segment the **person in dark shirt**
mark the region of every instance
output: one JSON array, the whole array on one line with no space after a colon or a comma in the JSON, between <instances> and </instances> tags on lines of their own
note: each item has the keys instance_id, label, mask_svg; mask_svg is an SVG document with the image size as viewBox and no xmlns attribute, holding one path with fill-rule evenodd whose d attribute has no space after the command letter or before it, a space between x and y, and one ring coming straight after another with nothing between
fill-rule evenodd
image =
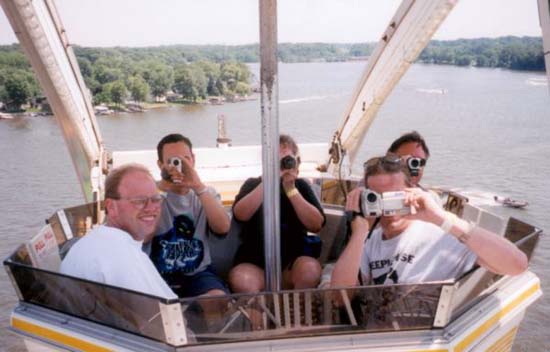
<instances>
[{"instance_id":1,"label":"person in dark shirt","mask_svg":"<svg viewBox=\"0 0 550 352\"><path fill-rule=\"evenodd\" d=\"M307 232L319 232L324 224L325 218L321 205L307 181L298 177L299 162L298 147L292 138L286 135L280 135L279 155L281 162L281 194L280 198L281 236L281 261L283 277L282 287L286 289L299 289L316 287L319 283L321 272L321 265L313 256L306 244ZM265 266L263 232L263 183L261 178L250 178L244 183L236 197L233 207L233 214L235 219L242 223L242 244L236 253L235 262L236 266L232 269L229 275L229 283L233 291L239 293L252 293L261 291L265 289L264 270Z\"/></svg>"}]
</instances>

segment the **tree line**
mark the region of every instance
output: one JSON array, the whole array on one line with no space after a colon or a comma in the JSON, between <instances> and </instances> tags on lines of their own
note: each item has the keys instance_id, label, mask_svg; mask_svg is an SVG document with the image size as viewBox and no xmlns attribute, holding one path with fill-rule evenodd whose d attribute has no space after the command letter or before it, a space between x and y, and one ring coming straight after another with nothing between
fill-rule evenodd
<instances>
[{"instance_id":1,"label":"tree line","mask_svg":"<svg viewBox=\"0 0 550 352\"><path fill-rule=\"evenodd\" d=\"M456 65L461 66L496 67L517 70L545 71L545 67L542 43L542 38L538 37L517 37L509 36L493 39L484 38L474 39L462 39L450 41L442 41L432 40L424 50L419 57L419 61L427 63Z\"/></svg>"},{"instance_id":2,"label":"tree line","mask_svg":"<svg viewBox=\"0 0 550 352\"><path fill-rule=\"evenodd\" d=\"M171 47L150 49L130 48L88 48L76 47L74 51L84 80L93 98L93 104L121 104L130 99L136 102L154 101L171 93L182 102L196 102L209 96L221 96L232 97L250 94L252 74L245 63L231 60L216 62L198 56L193 62L182 52ZM16 111L24 104L31 104L41 96L41 92L28 61L21 51L19 45L0 46L0 100L8 111Z\"/></svg>"},{"instance_id":3,"label":"tree line","mask_svg":"<svg viewBox=\"0 0 550 352\"><path fill-rule=\"evenodd\" d=\"M176 93L184 101L196 102L209 96L244 95L250 92L251 73L246 63L259 62L259 44L233 46L215 45L178 45L138 48L121 47L107 48L97 48L75 47L74 49L83 77L93 97L94 104L105 103L119 104L130 98L138 103L165 96L170 92ZM418 61L427 63L485 67L498 67L516 70L544 70L544 62L541 37L502 37L494 39L464 39L449 41L432 40L420 55ZM29 65L18 45L0 46L0 100L8 109L19 109L21 105L32 101L42 94ZM278 47L278 58L283 62L347 61L367 58L375 47L375 43L336 44L332 43L281 43Z\"/></svg>"}]
</instances>

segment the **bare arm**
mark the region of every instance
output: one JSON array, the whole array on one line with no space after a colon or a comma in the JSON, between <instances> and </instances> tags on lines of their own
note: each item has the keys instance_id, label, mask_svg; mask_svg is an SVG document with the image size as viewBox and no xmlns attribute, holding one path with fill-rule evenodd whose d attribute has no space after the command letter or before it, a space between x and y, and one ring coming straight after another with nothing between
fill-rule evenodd
<instances>
[{"instance_id":1,"label":"bare arm","mask_svg":"<svg viewBox=\"0 0 550 352\"><path fill-rule=\"evenodd\" d=\"M223 206L213 194L206 190L206 186L202 186L204 187L195 192L202 194L198 195L206 215L207 221L210 228L214 233L222 235L226 235L229 231L230 225L230 219L228 214ZM203 190L203 192L199 191Z\"/></svg>"},{"instance_id":2,"label":"bare arm","mask_svg":"<svg viewBox=\"0 0 550 352\"><path fill-rule=\"evenodd\" d=\"M324 217L317 207L307 201L297 189L295 185L298 173L298 169L294 169L290 170L285 170L281 172L282 186L299 220L309 232L319 232L321 229L324 221Z\"/></svg>"},{"instance_id":3,"label":"bare arm","mask_svg":"<svg viewBox=\"0 0 550 352\"><path fill-rule=\"evenodd\" d=\"M336 263L331 278L331 288L348 287L358 285L358 275L360 268L360 263L364 247L364 243L368 233L369 227L368 221L364 218L360 216L356 216L352 221L351 226L352 233L351 238L344 250L341 254ZM348 195L346 207L346 211L358 211L359 193L355 190Z\"/></svg>"},{"instance_id":4,"label":"bare arm","mask_svg":"<svg viewBox=\"0 0 550 352\"><path fill-rule=\"evenodd\" d=\"M454 236L458 238L463 237L464 244L478 256L478 264L495 273L506 275L517 275L527 270L528 264L527 256L512 243L505 238L482 228L476 226L470 230L470 224L464 220L456 218L450 232ZM439 224L443 223L444 219L439 219Z\"/></svg>"},{"instance_id":5,"label":"bare arm","mask_svg":"<svg viewBox=\"0 0 550 352\"><path fill-rule=\"evenodd\" d=\"M181 174L174 168L170 168L169 172L174 183L169 184L171 189L177 193L184 194L190 189L191 189L197 194L205 212L208 225L213 232L220 235L225 234L229 231L230 225L230 219L222 204L218 201L214 195L209 192L207 188L202 182L198 174L191 163L186 158L181 158L183 170Z\"/></svg>"},{"instance_id":6,"label":"bare arm","mask_svg":"<svg viewBox=\"0 0 550 352\"><path fill-rule=\"evenodd\" d=\"M254 190L236 202L233 208L233 213L236 219L240 221L248 221L260 207L263 201L263 182L260 182L254 189Z\"/></svg>"},{"instance_id":7,"label":"bare arm","mask_svg":"<svg viewBox=\"0 0 550 352\"><path fill-rule=\"evenodd\" d=\"M410 197L408 201L418 212L413 217L430 222L440 227L448 217L452 216L452 226L450 230L451 235L461 239L468 248L477 255L479 264L491 271L499 274L512 275L516 275L525 271L528 266L528 261L526 255L507 239L497 234L481 228L477 226L472 227L467 221L455 217L436 206L434 201L427 192L420 191L419 189L408 189Z\"/></svg>"},{"instance_id":8,"label":"bare arm","mask_svg":"<svg viewBox=\"0 0 550 352\"><path fill-rule=\"evenodd\" d=\"M323 226L324 217L316 207L310 203L298 192L289 198L289 200L293 207L296 214L300 221L305 227L309 232L319 232Z\"/></svg>"}]
</instances>

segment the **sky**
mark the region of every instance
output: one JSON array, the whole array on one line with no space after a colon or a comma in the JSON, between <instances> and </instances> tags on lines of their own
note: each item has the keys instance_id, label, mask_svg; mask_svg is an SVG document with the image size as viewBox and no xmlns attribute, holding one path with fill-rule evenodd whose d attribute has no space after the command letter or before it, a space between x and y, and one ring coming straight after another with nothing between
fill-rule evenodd
<instances>
[{"instance_id":1,"label":"sky","mask_svg":"<svg viewBox=\"0 0 550 352\"><path fill-rule=\"evenodd\" d=\"M231 45L255 43L259 41L258 26L258 0L55 0L57 7L71 43L83 46L149 46L179 44L218 44ZM278 0L278 32L279 42L373 42L378 40L401 1L396 0ZM494 37L509 35L524 36L541 36L536 0L459 0L456 6L433 38L443 40L463 38ZM0 45L13 43L17 40L4 13L0 9Z\"/></svg>"}]
</instances>

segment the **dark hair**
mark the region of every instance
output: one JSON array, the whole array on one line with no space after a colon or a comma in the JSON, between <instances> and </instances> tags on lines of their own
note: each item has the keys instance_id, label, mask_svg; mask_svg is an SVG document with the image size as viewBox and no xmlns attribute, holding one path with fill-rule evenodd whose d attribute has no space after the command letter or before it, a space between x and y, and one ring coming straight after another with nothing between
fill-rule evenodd
<instances>
[{"instance_id":1,"label":"dark hair","mask_svg":"<svg viewBox=\"0 0 550 352\"><path fill-rule=\"evenodd\" d=\"M284 134L280 134L279 139L279 145L281 146L285 146L289 147L294 155L298 155L298 147L296 143L293 138L288 135Z\"/></svg>"},{"instance_id":2,"label":"dark hair","mask_svg":"<svg viewBox=\"0 0 550 352\"><path fill-rule=\"evenodd\" d=\"M367 181L369 176L374 176L382 174L392 174L403 173L405 177L405 181L406 185L410 185L410 175L409 170L406 164L401 157L394 153L388 152L385 156L379 157L375 157L370 159L364 163L364 182L366 187L368 187Z\"/></svg>"},{"instance_id":3,"label":"dark hair","mask_svg":"<svg viewBox=\"0 0 550 352\"><path fill-rule=\"evenodd\" d=\"M152 177L151 174L147 168L140 164L131 163L121 166L114 169L109 173L105 181L105 199L120 199L119 188L120 184L122 180L128 173L135 172L143 172Z\"/></svg>"},{"instance_id":4,"label":"dark hair","mask_svg":"<svg viewBox=\"0 0 550 352\"><path fill-rule=\"evenodd\" d=\"M186 144L189 148L192 153L192 144L189 138L186 137L180 134L169 134L161 139L157 146L157 152L158 160L162 162L163 160L163 148L165 144L168 144L182 142Z\"/></svg>"},{"instance_id":5,"label":"dark hair","mask_svg":"<svg viewBox=\"0 0 550 352\"><path fill-rule=\"evenodd\" d=\"M404 144L409 143L415 143L420 144L427 158L431 155L423 137L416 131L412 131L401 136L392 143L388 150L388 152L396 153L399 148Z\"/></svg>"}]
</instances>

